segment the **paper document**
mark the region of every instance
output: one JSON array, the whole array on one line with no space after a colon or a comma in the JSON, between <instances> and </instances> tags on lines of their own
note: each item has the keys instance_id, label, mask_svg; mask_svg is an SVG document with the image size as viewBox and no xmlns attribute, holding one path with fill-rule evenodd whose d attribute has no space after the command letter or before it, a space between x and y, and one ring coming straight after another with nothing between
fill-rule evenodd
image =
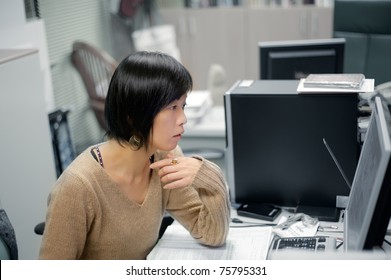
<instances>
[{"instance_id":1,"label":"paper document","mask_svg":"<svg viewBox=\"0 0 391 280\"><path fill-rule=\"evenodd\" d=\"M284 229L278 228L277 226L274 230L273 228L273 233L274 233L280 237L302 237L315 236L317 232L319 226L319 222L318 222L314 225L309 225L304 223L300 220L291 224L288 228ZM284 223L287 218L283 217L284 218L281 218L279 223Z\"/></svg>"},{"instance_id":2,"label":"paper document","mask_svg":"<svg viewBox=\"0 0 391 280\"><path fill-rule=\"evenodd\" d=\"M152 260L171 260L175 259L186 260L264 260L266 259L272 235L272 227L240 227L230 228L226 244L220 247L211 247L202 245L196 241L182 225L174 224L167 228L163 236L148 256L147 259Z\"/></svg>"}]
</instances>

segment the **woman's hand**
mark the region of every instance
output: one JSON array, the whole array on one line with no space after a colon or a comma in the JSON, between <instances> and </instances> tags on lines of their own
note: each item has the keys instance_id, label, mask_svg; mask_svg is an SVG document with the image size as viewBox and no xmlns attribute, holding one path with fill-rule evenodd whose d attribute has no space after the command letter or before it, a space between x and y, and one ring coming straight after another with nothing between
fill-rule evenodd
<instances>
[{"instance_id":1,"label":"woman's hand","mask_svg":"<svg viewBox=\"0 0 391 280\"><path fill-rule=\"evenodd\" d=\"M151 169L158 169L158 175L160 176L161 182L165 184L163 188L167 189L171 189L189 186L193 181L202 163L201 161L195 158L189 157L169 157L153 163L150 166Z\"/></svg>"}]
</instances>

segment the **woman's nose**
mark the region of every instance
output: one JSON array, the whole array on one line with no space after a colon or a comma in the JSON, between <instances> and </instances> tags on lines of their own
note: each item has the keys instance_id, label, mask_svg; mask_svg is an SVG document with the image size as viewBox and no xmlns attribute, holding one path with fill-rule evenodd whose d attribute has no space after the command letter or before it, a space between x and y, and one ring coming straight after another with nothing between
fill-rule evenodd
<instances>
[{"instance_id":1,"label":"woman's nose","mask_svg":"<svg viewBox=\"0 0 391 280\"><path fill-rule=\"evenodd\" d=\"M182 125L183 125L187 123L187 118L185 113L185 109L183 109L182 111L181 109L181 114L178 119L179 120L179 124Z\"/></svg>"}]
</instances>

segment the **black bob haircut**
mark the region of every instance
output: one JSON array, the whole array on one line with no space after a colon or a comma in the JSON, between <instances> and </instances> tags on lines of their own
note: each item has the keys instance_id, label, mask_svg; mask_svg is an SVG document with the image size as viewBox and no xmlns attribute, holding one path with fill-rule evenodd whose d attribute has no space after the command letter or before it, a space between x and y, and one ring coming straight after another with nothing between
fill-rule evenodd
<instances>
[{"instance_id":1,"label":"black bob haircut","mask_svg":"<svg viewBox=\"0 0 391 280\"><path fill-rule=\"evenodd\" d=\"M105 135L110 139L115 139L120 143L124 143L129 141L130 137L134 136L140 139L142 144L148 143L150 132L154 119L158 113L172 102L179 99L185 94L191 91L193 84L192 77L186 68L174 58L166 54L158 52L152 52L143 51L133 53L120 62L111 79L105 102L105 117L108 128Z\"/></svg>"}]
</instances>

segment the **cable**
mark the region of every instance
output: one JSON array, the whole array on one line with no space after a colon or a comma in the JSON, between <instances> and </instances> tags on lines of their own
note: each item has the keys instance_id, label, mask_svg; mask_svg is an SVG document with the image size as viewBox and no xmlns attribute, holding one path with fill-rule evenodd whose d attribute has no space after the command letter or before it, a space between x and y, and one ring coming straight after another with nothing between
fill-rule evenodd
<instances>
[{"instance_id":1,"label":"cable","mask_svg":"<svg viewBox=\"0 0 391 280\"><path fill-rule=\"evenodd\" d=\"M340 248L343 244L343 242L342 242L336 246L336 249Z\"/></svg>"},{"instance_id":2,"label":"cable","mask_svg":"<svg viewBox=\"0 0 391 280\"><path fill-rule=\"evenodd\" d=\"M261 227L274 226L277 224L247 224L247 225L246 224L242 225L234 225L236 226L230 225L231 228L238 228L253 227Z\"/></svg>"},{"instance_id":3,"label":"cable","mask_svg":"<svg viewBox=\"0 0 391 280\"><path fill-rule=\"evenodd\" d=\"M261 223L247 222L240 220L242 219L236 218L232 218L231 221L233 223L240 224L244 224L242 225L234 225L236 226L230 225L230 227L258 227L275 226L278 224L272 223Z\"/></svg>"}]
</instances>

